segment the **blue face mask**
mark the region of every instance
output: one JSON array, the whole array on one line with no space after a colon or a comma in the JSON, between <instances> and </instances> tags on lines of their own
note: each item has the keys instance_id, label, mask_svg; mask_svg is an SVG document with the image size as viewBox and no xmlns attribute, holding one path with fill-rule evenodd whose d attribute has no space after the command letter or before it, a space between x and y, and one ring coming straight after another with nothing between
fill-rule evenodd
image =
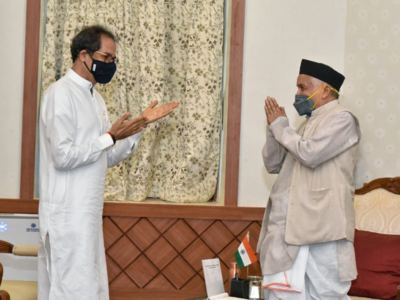
<instances>
[{"instance_id":1,"label":"blue face mask","mask_svg":"<svg viewBox=\"0 0 400 300\"><path fill-rule=\"evenodd\" d=\"M314 106L315 106L313 99L306 95L297 95L296 93L295 97L295 101L294 104L293 104L295 108L300 116L306 115L310 117Z\"/></svg>"},{"instance_id":2,"label":"blue face mask","mask_svg":"<svg viewBox=\"0 0 400 300\"><path fill-rule=\"evenodd\" d=\"M93 74L94 78L97 82L101 84L105 84L109 83L112 79L116 71L117 67L115 62L106 63L98 60L94 59L91 57L93 62L92 65L91 69L89 69L85 62L84 62L88 70Z\"/></svg>"},{"instance_id":3,"label":"blue face mask","mask_svg":"<svg viewBox=\"0 0 400 300\"><path fill-rule=\"evenodd\" d=\"M295 108L300 116L306 115L306 116L310 117L313 111L321 96L321 94L318 98L316 102L311 98L318 93L321 89L324 90L327 85L325 84L324 86L320 88L310 96L304 95L295 95L295 103L293 104ZM337 92L338 92L335 88L330 88L333 90Z\"/></svg>"}]
</instances>

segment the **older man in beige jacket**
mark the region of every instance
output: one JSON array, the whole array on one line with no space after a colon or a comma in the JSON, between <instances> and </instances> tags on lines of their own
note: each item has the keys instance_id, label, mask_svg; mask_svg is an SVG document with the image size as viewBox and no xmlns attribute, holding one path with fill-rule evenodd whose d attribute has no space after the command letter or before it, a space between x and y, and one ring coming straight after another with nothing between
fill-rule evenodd
<instances>
[{"instance_id":1,"label":"older man in beige jacket","mask_svg":"<svg viewBox=\"0 0 400 300\"><path fill-rule=\"evenodd\" d=\"M297 85L298 89L294 105L300 116L306 115L306 120L296 132L290 127L284 108L279 106L275 98L267 97L265 105L268 126L267 131L267 141L262 152L264 163L269 173L279 173L268 200L257 250L260 254L261 265L264 277L265 299L281 299L300 300L317 299L321 300L348 299L347 295L351 282L357 275L353 246L354 234L354 210L353 206L355 154L361 136L358 121L348 110L340 106L338 102L339 90L344 81L344 76L326 65L302 59Z\"/></svg>"}]
</instances>

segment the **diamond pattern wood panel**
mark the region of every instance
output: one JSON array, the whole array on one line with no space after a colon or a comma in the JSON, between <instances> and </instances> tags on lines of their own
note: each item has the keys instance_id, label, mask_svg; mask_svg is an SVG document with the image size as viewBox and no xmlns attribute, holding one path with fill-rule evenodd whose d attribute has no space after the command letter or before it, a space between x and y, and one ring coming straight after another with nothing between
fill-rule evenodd
<instances>
[{"instance_id":1,"label":"diamond pattern wood panel","mask_svg":"<svg viewBox=\"0 0 400 300\"><path fill-rule=\"evenodd\" d=\"M124 273L121 273L115 280L114 279L110 285L110 287L116 288L131 289L136 289L138 288L136 284Z\"/></svg>"},{"instance_id":2,"label":"diamond pattern wood panel","mask_svg":"<svg viewBox=\"0 0 400 300\"><path fill-rule=\"evenodd\" d=\"M174 224L164 235L169 242L179 251L182 252L189 244L195 240L197 236L195 232L182 220L180 220Z\"/></svg>"},{"instance_id":3,"label":"diamond pattern wood panel","mask_svg":"<svg viewBox=\"0 0 400 300\"><path fill-rule=\"evenodd\" d=\"M162 237L159 239L145 251L146 256L153 262L159 270L161 270L165 268L178 254L178 253L167 241L167 240Z\"/></svg>"},{"instance_id":4,"label":"diamond pattern wood panel","mask_svg":"<svg viewBox=\"0 0 400 300\"><path fill-rule=\"evenodd\" d=\"M217 221L207 229L201 236L201 237L209 246L215 253L219 253L222 250L234 239L234 235L228 230L226 226L223 225L221 221Z\"/></svg>"},{"instance_id":5,"label":"diamond pattern wood panel","mask_svg":"<svg viewBox=\"0 0 400 300\"><path fill-rule=\"evenodd\" d=\"M141 253L141 251L125 236L122 237L108 249L107 254L111 256L118 265L123 269L125 268L137 258Z\"/></svg>"},{"instance_id":6,"label":"diamond pattern wood panel","mask_svg":"<svg viewBox=\"0 0 400 300\"><path fill-rule=\"evenodd\" d=\"M200 292L201 295L207 295L206 288L204 283L204 279L198 275L196 275L181 289L183 290L192 291L196 291Z\"/></svg>"},{"instance_id":7,"label":"diamond pattern wood panel","mask_svg":"<svg viewBox=\"0 0 400 300\"><path fill-rule=\"evenodd\" d=\"M142 288L148 283L157 275L158 271L156 267L143 255L141 255L138 259L133 262L125 271L130 278L141 288Z\"/></svg>"},{"instance_id":8,"label":"diamond pattern wood panel","mask_svg":"<svg viewBox=\"0 0 400 300\"><path fill-rule=\"evenodd\" d=\"M106 255L106 262L107 266L108 278L109 282L113 281L122 271L121 269L114 261L109 255Z\"/></svg>"},{"instance_id":9,"label":"diamond pattern wood panel","mask_svg":"<svg viewBox=\"0 0 400 300\"><path fill-rule=\"evenodd\" d=\"M202 268L201 260L214 258L215 256L214 252L199 238L198 238L185 250L182 253L182 255L186 260L196 271L200 271Z\"/></svg>"},{"instance_id":10,"label":"diamond pattern wood panel","mask_svg":"<svg viewBox=\"0 0 400 300\"><path fill-rule=\"evenodd\" d=\"M159 274L145 287L148 289L154 289L169 290L171 291L176 290L174 286L161 274Z\"/></svg>"},{"instance_id":11,"label":"diamond pattern wood panel","mask_svg":"<svg viewBox=\"0 0 400 300\"><path fill-rule=\"evenodd\" d=\"M250 231L250 243L255 250L261 226L259 221L213 220L162 218L112 217L105 217L103 221L104 238L110 287L130 290L141 289L167 291L195 291L202 295L206 294L204 275L202 269L201 260L218 257L221 262L221 266L225 287L228 287L228 273L230 262L234 262L234 254L246 233ZM249 268L252 275L261 274L258 262Z\"/></svg>"},{"instance_id":12,"label":"diamond pattern wood panel","mask_svg":"<svg viewBox=\"0 0 400 300\"><path fill-rule=\"evenodd\" d=\"M192 267L180 256L179 256L168 266L167 266L163 272L164 275L171 280L174 285L177 289L179 289L191 278L196 274Z\"/></svg>"},{"instance_id":13,"label":"diamond pattern wood panel","mask_svg":"<svg viewBox=\"0 0 400 300\"><path fill-rule=\"evenodd\" d=\"M147 248L160 236L160 232L156 229L154 227L147 219L143 218L134 226L127 232L127 236L143 251Z\"/></svg>"},{"instance_id":14,"label":"diamond pattern wood panel","mask_svg":"<svg viewBox=\"0 0 400 300\"><path fill-rule=\"evenodd\" d=\"M140 218L134 217L113 217L112 219L117 226L123 231L125 232L129 230L134 224L138 222Z\"/></svg>"}]
</instances>

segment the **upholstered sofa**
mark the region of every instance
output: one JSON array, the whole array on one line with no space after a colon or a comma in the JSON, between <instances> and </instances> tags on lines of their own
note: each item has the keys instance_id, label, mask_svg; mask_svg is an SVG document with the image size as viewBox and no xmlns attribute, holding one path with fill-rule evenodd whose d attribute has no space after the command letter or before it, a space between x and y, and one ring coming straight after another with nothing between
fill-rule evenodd
<instances>
[{"instance_id":1,"label":"upholstered sofa","mask_svg":"<svg viewBox=\"0 0 400 300\"><path fill-rule=\"evenodd\" d=\"M361 188L357 190L354 201L356 221L356 229L360 231L382 234L382 236L390 238L394 235L400 236L400 177L394 178L379 178L365 185ZM400 283L400 275L396 285L397 293L397 300L400 300L400 291L398 286ZM381 298L369 298L350 296L353 300L370 299L368 300ZM357 230L356 232L355 246L356 250L356 261L357 261L357 242L362 242L357 239ZM358 260L357 265L358 269L362 268L362 262ZM397 266L397 270L400 270L400 266ZM396 289L392 292L396 295ZM358 250L363 252L364 248ZM359 276L362 271L359 269ZM398 243L399 239L396 239L396 243ZM394 254L400 256L400 253ZM382 255L385 255L382 250Z\"/></svg>"}]
</instances>

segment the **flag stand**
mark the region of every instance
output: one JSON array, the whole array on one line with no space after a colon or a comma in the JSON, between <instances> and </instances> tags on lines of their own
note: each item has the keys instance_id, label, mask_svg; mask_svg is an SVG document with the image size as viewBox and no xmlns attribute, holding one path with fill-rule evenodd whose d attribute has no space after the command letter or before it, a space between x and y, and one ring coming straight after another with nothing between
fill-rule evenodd
<instances>
[{"instance_id":1,"label":"flag stand","mask_svg":"<svg viewBox=\"0 0 400 300\"><path fill-rule=\"evenodd\" d=\"M248 230L247 234L248 240L250 244L250 233ZM247 267L247 280L249 277L249 264Z\"/></svg>"},{"instance_id":2,"label":"flag stand","mask_svg":"<svg viewBox=\"0 0 400 300\"><path fill-rule=\"evenodd\" d=\"M248 278L250 270L249 265L257 261L257 258L249 242L250 234L249 230L242 241L235 253L235 257L237 264L240 269L245 267L246 266L247 266L246 271L247 274L245 274L243 269L243 275L242 273L243 278Z\"/></svg>"}]
</instances>

